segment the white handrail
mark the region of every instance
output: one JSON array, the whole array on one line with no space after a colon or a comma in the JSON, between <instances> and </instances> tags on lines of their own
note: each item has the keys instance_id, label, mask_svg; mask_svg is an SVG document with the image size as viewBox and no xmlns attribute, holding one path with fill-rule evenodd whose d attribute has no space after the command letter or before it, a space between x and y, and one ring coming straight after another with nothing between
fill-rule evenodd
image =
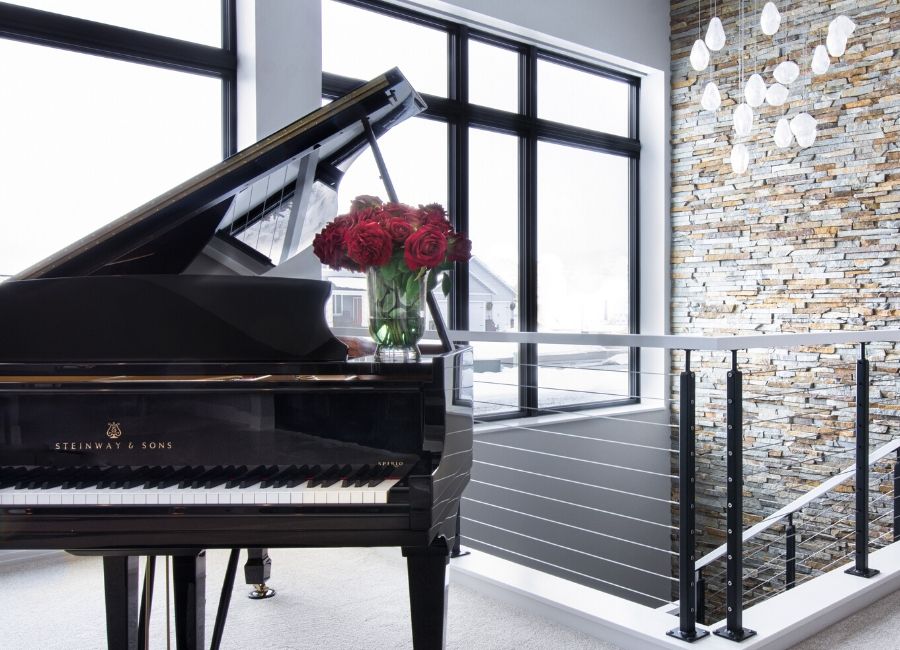
<instances>
[{"instance_id":1,"label":"white handrail","mask_svg":"<svg viewBox=\"0 0 900 650\"><path fill-rule=\"evenodd\" d=\"M451 330L449 334L452 340L457 341L594 345L621 347L658 348L673 350L687 350L725 351L758 348L786 348L837 343L850 344L882 342L900 342L900 329L878 329L874 330L813 332L803 333L711 336L702 334L696 335L615 334L593 333L507 332L489 332L462 330ZM360 328L332 328L335 334L341 336L367 336L367 330Z\"/></svg>"},{"instance_id":2,"label":"white handrail","mask_svg":"<svg viewBox=\"0 0 900 650\"><path fill-rule=\"evenodd\" d=\"M856 467L854 463L822 483L805 494L744 531L743 538L745 542L776 523L787 515L798 511L820 496L826 493L855 475ZM900 437L884 445L869 455L869 465L872 465L886 456L900 448ZM724 544L697 560L695 564L695 569L700 570L725 554L728 544Z\"/></svg>"}]
</instances>

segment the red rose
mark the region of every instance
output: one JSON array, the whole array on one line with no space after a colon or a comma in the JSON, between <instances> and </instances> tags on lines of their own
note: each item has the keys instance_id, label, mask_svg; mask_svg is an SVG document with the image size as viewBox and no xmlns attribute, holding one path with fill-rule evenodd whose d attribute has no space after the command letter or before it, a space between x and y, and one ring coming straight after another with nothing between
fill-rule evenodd
<instances>
[{"instance_id":1,"label":"red rose","mask_svg":"<svg viewBox=\"0 0 900 650\"><path fill-rule=\"evenodd\" d=\"M417 271L422 268L433 268L443 261L447 248L447 239L445 233L438 227L431 225L424 225L408 237L405 244L404 259L408 268L413 271Z\"/></svg>"},{"instance_id":2,"label":"red rose","mask_svg":"<svg viewBox=\"0 0 900 650\"><path fill-rule=\"evenodd\" d=\"M347 227L342 227L336 223L330 223L319 233L315 237L313 241L313 251L322 263L336 270L340 270L340 262L343 256L344 236Z\"/></svg>"},{"instance_id":3,"label":"red rose","mask_svg":"<svg viewBox=\"0 0 900 650\"><path fill-rule=\"evenodd\" d=\"M375 196L365 195L360 195L351 201L350 213L355 213L367 208L376 208L382 205L381 199Z\"/></svg>"},{"instance_id":4,"label":"red rose","mask_svg":"<svg viewBox=\"0 0 900 650\"><path fill-rule=\"evenodd\" d=\"M398 217L387 217L382 223L383 228L395 242L404 242L415 230L412 224L404 218Z\"/></svg>"},{"instance_id":5,"label":"red rose","mask_svg":"<svg viewBox=\"0 0 900 650\"><path fill-rule=\"evenodd\" d=\"M472 242L466 237L458 233L453 233L448 239L448 245L447 256L449 261L456 262L467 262L471 257L471 252Z\"/></svg>"},{"instance_id":6,"label":"red rose","mask_svg":"<svg viewBox=\"0 0 900 650\"><path fill-rule=\"evenodd\" d=\"M425 225L432 225L441 229L446 233L452 232L452 227L446 215L444 208L438 204L430 204L419 208L420 222Z\"/></svg>"},{"instance_id":7,"label":"red rose","mask_svg":"<svg viewBox=\"0 0 900 650\"><path fill-rule=\"evenodd\" d=\"M348 229L344 237L348 256L355 262L365 269L371 266L381 266L389 263L393 249L393 243L391 237L376 221L363 221Z\"/></svg>"}]
</instances>

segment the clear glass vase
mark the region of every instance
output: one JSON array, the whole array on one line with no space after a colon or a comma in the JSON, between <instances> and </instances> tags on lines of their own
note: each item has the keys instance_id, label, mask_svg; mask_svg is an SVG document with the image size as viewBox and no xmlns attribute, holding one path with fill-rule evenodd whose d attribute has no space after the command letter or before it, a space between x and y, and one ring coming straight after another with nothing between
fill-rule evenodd
<instances>
[{"instance_id":1,"label":"clear glass vase","mask_svg":"<svg viewBox=\"0 0 900 650\"><path fill-rule=\"evenodd\" d=\"M426 297L425 277L418 277L419 274L398 270L393 264L386 267L370 268L367 272L369 311L369 331L376 345L375 360L385 362L403 362L420 360L420 353L417 344L424 334Z\"/></svg>"}]
</instances>

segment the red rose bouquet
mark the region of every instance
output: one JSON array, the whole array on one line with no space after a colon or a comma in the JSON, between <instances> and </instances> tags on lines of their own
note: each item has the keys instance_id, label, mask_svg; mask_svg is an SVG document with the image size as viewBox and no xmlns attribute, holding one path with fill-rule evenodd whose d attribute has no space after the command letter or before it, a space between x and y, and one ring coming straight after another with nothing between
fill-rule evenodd
<instances>
[{"instance_id":1,"label":"red rose bouquet","mask_svg":"<svg viewBox=\"0 0 900 650\"><path fill-rule=\"evenodd\" d=\"M415 208L401 203L384 203L374 196L360 196L352 201L350 212L338 217L317 234L313 242L313 250L322 263L336 270L345 269L368 273L370 331L378 346L376 356L386 360L394 351L401 360L419 356L415 345L424 332L425 290L433 287L441 273L450 269L453 262L465 262L471 257L471 242L463 235L454 231L443 208L436 204ZM449 278L445 272L442 285L445 294L449 292Z\"/></svg>"}]
</instances>

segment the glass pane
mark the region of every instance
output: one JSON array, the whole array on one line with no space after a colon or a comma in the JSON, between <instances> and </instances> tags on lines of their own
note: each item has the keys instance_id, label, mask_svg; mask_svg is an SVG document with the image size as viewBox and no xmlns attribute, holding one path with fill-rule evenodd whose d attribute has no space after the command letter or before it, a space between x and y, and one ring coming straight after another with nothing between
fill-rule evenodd
<instances>
[{"instance_id":1,"label":"glass pane","mask_svg":"<svg viewBox=\"0 0 900 650\"><path fill-rule=\"evenodd\" d=\"M469 163L469 234L473 244L473 257L469 263L469 329L475 331L502 331L518 329L519 316L518 301L518 139L513 136L470 128L469 139L470 150Z\"/></svg>"},{"instance_id":2,"label":"glass pane","mask_svg":"<svg viewBox=\"0 0 900 650\"><path fill-rule=\"evenodd\" d=\"M545 60L538 60L538 117L576 126L629 137L629 84Z\"/></svg>"},{"instance_id":3,"label":"glass pane","mask_svg":"<svg viewBox=\"0 0 900 650\"><path fill-rule=\"evenodd\" d=\"M422 118L412 118L394 127L378 138L378 144L400 202L411 205L439 203L447 207L447 148L448 136L446 123ZM375 195L386 201L387 195L371 150L367 148L350 166L339 185L338 198L338 209L340 214L349 210L352 199L360 195Z\"/></svg>"},{"instance_id":4,"label":"glass pane","mask_svg":"<svg viewBox=\"0 0 900 650\"><path fill-rule=\"evenodd\" d=\"M447 55L448 47L446 34L441 31L330 0L325 0L322 5L322 55L323 71L364 80L369 80L394 67L398 67L418 92L447 97Z\"/></svg>"},{"instance_id":5,"label":"glass pane","mask_svg":"<svg viewBox=\"0 0 900 650\"><path fill-rule=\"evenodd\" d=\"M0 275L14 274L221 160L222 149L221 82L215 79L0 39L0 60L24 62L28 64L0 66L0 84L8 101L0 102L0 200L3 235L0 239Z\"/></svg>"},{"instance_id":6,"label":"glass pane","mask_svg":"<svg viewBox=\"0 0 900 650\"><path fill-rule=\"evenodd\" d=\"M473 103L512 112L518 112L518 52L471 40L469 40L469 100Z\"/></svg>"},{"instance_id":7,"label":"glass pane","mask_svg":"<svg viewBox=\"0 0 900 650\"><path fill-rule=\"evenodd\" d=\"M519 362L518 358L519 344L511 343L473 342L474 360L474 408L476 417L491 414L518 411Z\"/></svg>"},{"instance_id":8,"label":"glass pane","mask_svg":"<svg viewBox=\"0 0 900 650\"><path fill-rule=\"evenodd\" d=\"M627 333L629 320L629 161L624 157L547 143L538 143L538 331Z\"/></svg>"},{"instance_id":9,"label":"glass pane","mask_svg":"<svg viewBox=\"0 0 900 650\"><path fill-rule=\"evenodd\" d=\"M552 409L573 404L584 404L623 400L629 398L629 353L627 348L607 348L602 346L554 345L543 344L538 346L539 404L541 408Z\"/></svg>"},{"instance_id":10,"label":"glass pane","mask_svg":"<svg viewBox=\"0 0 900 650\"><path fill-rule=\"evenodd\" d=\"M126 2L119 0L9 0L14 4L70 16L218 47L222 47L221 0L132 0Z\"/></svg>"}]
</instances>

